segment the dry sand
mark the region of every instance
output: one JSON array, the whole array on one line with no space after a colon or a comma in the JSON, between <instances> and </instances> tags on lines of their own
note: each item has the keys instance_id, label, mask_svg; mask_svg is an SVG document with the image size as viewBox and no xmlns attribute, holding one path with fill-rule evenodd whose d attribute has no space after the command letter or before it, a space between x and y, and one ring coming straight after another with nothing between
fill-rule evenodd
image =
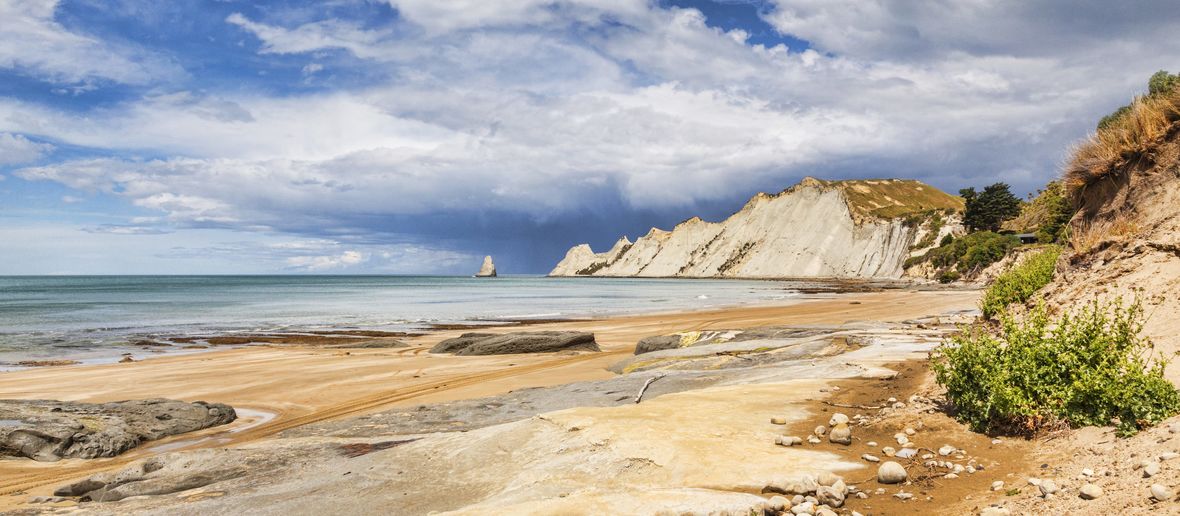
<instances>
[{"instance_id":1,"label":"dry sand","mask_svg":"<svg viewBox=\"0 0 1180 516\"><path fill-rule=\"evenodd\" d=\"M410 348L349 350L288 347L253 347L188 355L168 356L132 363L30 370L0 374L0 398L47 398L98 402L123 399L159 397L227 403L235 407L274 416L261 418L254 412L229 426L153 443L113 459L64 461L50 464L21 460L0 460L0 509L26 500L29 492L148 456L162 449L234 446L264 439L295 426L367 413L394 406L488 396L517 389L612 377L605 367L630 353L639 338L678 331L780 325L837 324L860 320L896 321L973 307L979 294L974 291L892 291L876 293L862 293L777 306L749 307L544 324L533 329L575 329L595 332L603 353L460 357L433 355L425 352L433 343L462 332L442 332L409 340Z\"/></svg>"}]
</instances>

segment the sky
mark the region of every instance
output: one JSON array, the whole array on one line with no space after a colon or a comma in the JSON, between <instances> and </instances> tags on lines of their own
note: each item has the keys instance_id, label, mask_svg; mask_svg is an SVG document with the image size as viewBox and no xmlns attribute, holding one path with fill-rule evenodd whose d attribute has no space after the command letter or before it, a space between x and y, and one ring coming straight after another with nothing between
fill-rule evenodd
<instances>
[{"instance_id":1,"label":"sky","mask_svg":"<svg viewBox=\"0 0 1180 516\"><path fill-rule=\"evenodd\" d=\"M1171 0L749 0L365 0L305 1L0 0L0 274L472 274L490 253L502 273L545 273L575 244L586 242L603 251L621 235L635 237L689 218L722 219L759 191L778 192L808 175L829 179L887 177L917 178L950 192L1004 180L1023 196L1056 177L1070 146L1092 131L1097 120L1145 89L1146 78L1158 69L1180 70L1180 11Z\"/></svg>"}]
</instances>

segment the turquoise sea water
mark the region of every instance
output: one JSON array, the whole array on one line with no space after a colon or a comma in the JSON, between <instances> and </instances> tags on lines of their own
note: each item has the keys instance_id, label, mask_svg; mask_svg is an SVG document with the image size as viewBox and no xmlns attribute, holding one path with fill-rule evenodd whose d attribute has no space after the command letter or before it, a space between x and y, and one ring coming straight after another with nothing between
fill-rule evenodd
<instances>
[{"instance_id":1,"label":"turquoise sea water","mask_svg":"<svg viewBox=\"0 0 1180 516\"><path fill-rule=\"evenodd\" d=\"M575 318L643 312L666 311L782 301L798 296L799 283L784 281L506 277L487 279L460 277L388 276L66 276L32 277L0 277L0 363L29 358L108 356L129 340L154 335L210 335L239 332L369 329L393 331L424 328L432 323L453 323L523 319Z\"/></svg>"}]
</instances>

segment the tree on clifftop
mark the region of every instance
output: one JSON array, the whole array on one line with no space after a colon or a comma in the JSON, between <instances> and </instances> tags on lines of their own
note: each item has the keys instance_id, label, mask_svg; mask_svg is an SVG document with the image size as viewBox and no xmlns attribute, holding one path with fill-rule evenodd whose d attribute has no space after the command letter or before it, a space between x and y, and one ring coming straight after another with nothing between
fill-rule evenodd
<instances>
[{"instance_id":1,"label":"tree on clifftop","mask_svg":"<svg viewBox=\"0 0 1180 516\"><path fill-rule=\"evenodd\" d=\"M965 201L964 224L972 231L998 231L1003 221L1016 217L1020 212L1020 199L1011 193L1009 185L1002 183L996 183L984 188L983 193L977 193L973 187L959 190L960 195Z\"/></svg>"}]
</instances>

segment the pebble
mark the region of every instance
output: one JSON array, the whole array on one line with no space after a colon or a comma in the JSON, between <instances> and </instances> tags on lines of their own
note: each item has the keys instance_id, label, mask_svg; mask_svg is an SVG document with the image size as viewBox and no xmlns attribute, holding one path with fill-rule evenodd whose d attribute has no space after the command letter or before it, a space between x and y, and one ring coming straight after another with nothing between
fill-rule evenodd
<instances>
[{"instance_id":1,"label":"pebble","mask_svg":"<svg viewBox=\"0 0 1180 516\"><path fill-rule=\"evenodd\" d=\"M904 492L900 492L896 494L895 493L894 497L900 500L908 500L913 498L913 494Z\"/></svg>"},{"instance_id":2,"label":"pebble","mask_svg":"<svg viewBox=\"0 0 1180 516\"><path fill-rule=\"evenodd\" d=\"M830 419L828 425L833 427L842 424L848 424L849 420L848 416L842 413L834 413Z\"/></svg>"},{"instance_id":3,"label":"pebble","mask_svg":"<svg viewBox=\"0 0 1180 516\"><path fill-rule=\"evenodd\" d=\"M939 455L948 456L956 452L956 448L948 444L941 447L938 450Z\"/></svg>"},{"instance_id":4,"label":"pebble","mask_svg":"<svg viewBox=\"0 0 1180 516\"><path fill-rule=\"evenodd\" d=\"M903 434L896 436L896 440L899 445L904 445L908 443L909 443L909 441L908 437Z\"/></svg>"},{"instance_id":5,"label":"pebble","mask_svg":"<svg viewBox=\"0 0 1180 516\"><path fill-rule=\"evenodd\" d=\"M1004 487L1004 481L1000 480L998 480L991 483L991 490L994 491L999 491L1003 489Z\"/></svg>"},{"instance_id":6,"label":"pebble","mask_svg":"<svg viewBox=\"0 0 1180 516\"><path fill-rule=\"evenodd\" d=\"M878 443L874 441L868 441L866 444L867 446L872 447L877 447L878 445Z\"/></svg>"},{"instance_id":7,"label":"pebble","mask_svg":"<svg viewBox=\"0 0 1180 516\"><path fill-rule=\"evenodd\" d=\"M1011 512L1007 508L990 506L985 508L980 512L980 516L1010 516Z\"/></svg>"},{"instance_id":8,"label":"pebble","mask_svg":"<svg viewBox=\"0 0 1180 516\"><path fill-rule=\"evenodd\" d=\"M812 435L808 437L807 441L812 444L818 444L822 442L819 438L814 435Z\"/></svg>"},{"instance_id":9,"label":"pebble","mask_svg":"<svg viewBox=\"0 0 1180 516\"><path fill-rule=\"evenodd\" d=\"M1047 497L1054 494L1060 490L1053 480L1042 480L1038 487L1043 497Z\"/></svg>"},{"instance_id":10,"label":"pebble","mask_svg":"<svg viewBox=\"0 0 1180 516\"><path fill-rule=\"evenodd\" d=\"M883 488L879 488L874 491L874 494L878 495L882 495L886 494L886 490Z\"/></svg>"},{"instance_id":11,"label":"pebble","mask_svg":"<svg viewBox=\"0 0 1180 516\"><path fill-rule=\"evenodd\" d=\"M847 423L840 423L832 428L828 438L830 442L837 444L850 445L852 441L851 431Z\"/></svg>"},{"instance_id":12,"label":"pebble","mask_svg":"<svg viewBox=\"0 0 1180 516\"><path fill-rule=\"evenodd\" d=\"M795 495L792 499L790 506L792 507L799 504L803 503L806 499L801 495Z\"/></svg>"},{"instance_id":13,"label":"pebble","mask_svg":"<svg viewBox=\"0 0 1180 516\"><path fill-rule=\"evenodd\" d=\"M1085 468L1081 471L1081 475L1085 477L1093 477L1094 475L1094 471L1089 468Z\"/></svg>"},{"instance_id":14,"label":"pebble","mask_svg":"<svg viewBox=\"0 0 1180 516\"><path fill-rule=\"evenodd\" d=\"M770 423L772 424L779 425L783 425L787 424L787 419L784 417L771 417L770 419Z\"/></svg>"},{"instance_id":15,"label":"pebble","mask_svg":"<svg viewBox=\"0 0 1180 516\"><path fill-rule=\"evenodd\" d=\"M789 500L782 496L773 496L768 502L770 508L775 511L782 511L788 508Z\"/></svg>"},{"instance_id":16,"label":"pebble","mask_svg":"<svg viewBox=\"0 0 1180 516\"><path fill-rule=\"evenodd\" d=\"M882 453L888 457L892 457L896 454L896 450L894 448L890 447L887 446L882 449Z\"/></svg>"},{"instance_id":17,"label":"pebble","mask_svg":"<svg viewBox=\"0 0 1180 516\"><path fill-rule=\"evenodd\" d=\"M996 445L1001 444L1003 440L999 439L993 439L991 442L991 444Z\"/></svg>"},{"instance_id":18,"label":"pebble","mask_svg":"<svg viewBox=\"0 0 1180 516\"><path fill-rule=\"evenodd\" d=\"M962 474L965 470L965 469L962 465L956 464L953 467L953 472L957 474Z\"/></svg>"},{"instance_id":19,"label":"pebble","mask_svg":"<svg viewBox=\"0 0 1180 516\"><path fill-rule=\"evenodd\" d=\"M908 436L912 436L916 434L916 430L912 428L905 428L904 433Z\"/></svg>"},{"instance_id":20,"label":"pebble","mask_svg":"<svg viewBox=\"0 0 1180 516\"><path fill-rule=\"evenodd\" d=\"M830 509L822 507L816 511L816 516L838 516L836 512L835 512Z\"/></svg>"},{"instance_id":21,"label":"pebble","mask_svg":"<svg viewBox=\"0 0 1180 516\"><path fill-rule=\"evenodd\" d=\"M1151 497L1160 502L1172 500L1175 496L1172 490L1165 486L1160 484L1153 484L1150 488Z\"/></svg>"},{"instance_id":22,"label":"pebble","mask_svg":"<svg viewBox=\"0 0 1180 516\"><path fill-rule=\"evenodd\" d=\"M1036 478L1029 478L1027 481L1028 484L1034 486L1038 486L1040 485L1042 481L1040 479Z\"/></svg>"},{"instance_id":23,"label":"pebble","mask_svg":"<svg viewBox=\"0 0 1180 516\"><path fill-rule=\"evenodd\" d=\"M800 504L796 505L791 508L791 512L796 515L800 515L804 514L811 515L815 513L815 505L810 502L805 502Z\"/></svg>"},{"instance_id":24,"label":"pebble","mask_svg":"<svg viewBox=\"0 0 1180 516\"><path fill-rule=\"evenodd\" d=\"M842 482L842 477L831 472L825 471L820 474L817 478L817 482L819 486L830 487L834 486Z\"/></svg>"},{"instance_id":25,"label":"pebble","mask_svg":"<svg viewBox=\"0 0 1180 516\"><path fill-rule=\"evenodd\" d=\"M1158 459L1161 461L1166 461L1174 459L1180 457L1180 453L1172 452L1166 452L1159 455Z\"/></svg>"},{"instance_id":26,"label":"pebble","mask_svg":"<svg viewBox=\"0 0 1180 516\"><path fill-rule=\"evenodd\" d=\"M1103 489L1095 484L1087 483L1080 488L1080 498L1087 500L1093 500L1101 497L1104 493Z\"/></svg>"},{"instance_id":27,"label":"pebble","mask_svg":"<svg viewBox=\"0 0 1180 516\"><path fill-rule=\"evenodd\" d=\"M823 436L827 432L827 428L825 426L821 425L815 428L814 433L817 436Z\"/></svg>"},{"instance_id":28,"label":"pebble","mask_svg":"<svg viewBox=\"0 0 1180 516\"><path fill-rule=\"evenodd\" d=\"M870 454L865 454L861 456L863 460L874 463L880 462L880 458Z\"/></svg>"},{"instance_id":29,"label":"pebble","mask_svg":"<svg viewBox=\"0 0 1180 516\"><path fill-rule=\"evenodd\" d=\"M896 453L896 456L900 458L910 458L914 457L917 453L917 449L912 447L904 448Z\"/></svg>"},{"instance_id":30,"label":"pebble","mask_svg":"<svg viewBox=\"0 0 1180 516\"><path fill-rule=\"evenodd\" d=\"M854 496L859 499L866 499L870 496L867 493L863 492L856 492Z\"/></svg>"},{"instance_id":31,"label":"pebble","mask_svg":"<svg viewBox=\"0 0 1180 516\"><path fill-rule=\"evenodd\" d=\"M1144 465L1143 470L1143 478L1149 478L1159 474L1161 469L1159 462L1149 462Z\"/></svg>"},{"instance_id":32,"label":"pebble","mask_svg":"<svg viewBox=\"0 0 1180 516\"><path fill-rule=\"evenodd\" d=\"M784 446L790 446L801 445L803 442L802 438L795 436L781 436L776 439L776 444Z\"/></svg>"},{"instance_id":33,"label":"pebble","mask_svg":"<svg viewBox=\"0 0 1180 516\"><path fill-rule=\"evenodd\" d=\"M976 473L976 468L972 465L968 465L965 469L967 473L972 474Z\"/></svg>"},{"instance_id":34,"label":"pebble","mask_svg":"<svg viewBox=\"0 0 1180 516\"><path fill-rule=\"evenodd\" d=\"M891 397L887 399L887 403L893 403L897 402L897 399L892 397Z\"/></svg>"},{"instance_id":35,"label":"pebble","mask_svg":"<svg viewBox=\"0 0 1180 516\"><path fill-rule=\"evenodd\" d=\"M944 478L949 479L956 479L960 477L957 474L953 473L947 473L944 477Z\"/></svg>"},{"instance_id":36,"label":"pebble","mask_svg":"<svg viewBox=\"0 0 1180 516\"><path fill-rule=\"evenodd\" d=\"M883 463L879 466L877 476L878 482L885 484L897 484L905 481L908 477L906 470L901 464L892 461L888 461Z\"/></svg>"},{"instance_id":37,"label":"pebble","mask_svg":"<svg viewBox=\"0 0 1180 516\"><path fill-rule=\"evenodd\" d=\"M897 402L893 403L892 408L897 409L901 409L906 407L906 404L901 402Z\"/></svg>"}]
</instances>

